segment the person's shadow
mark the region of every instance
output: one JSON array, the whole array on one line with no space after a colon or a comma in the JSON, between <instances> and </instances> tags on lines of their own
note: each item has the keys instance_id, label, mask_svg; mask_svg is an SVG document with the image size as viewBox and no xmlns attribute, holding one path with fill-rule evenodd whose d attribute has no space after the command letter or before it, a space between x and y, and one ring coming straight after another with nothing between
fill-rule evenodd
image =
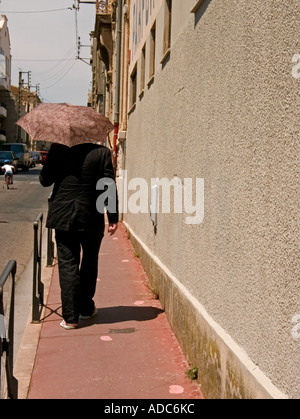
<instances>
[{"instance_id":1,"label":"person's shadow","mask_svg":"<svg viewBox=\"0 0 300 419\"><path fill-rule=\"evenodd\" d=\"M158 308L152 307L143 307L121 306L115 306L117 307L98 308L96 316L89 320L84 321L80 322L79 328L90 326L92 324L111 324L124 322L131 321L136 321L140 322L149 321L154 319L164 312L163 310Z\"/></svg>"}]
</instances>

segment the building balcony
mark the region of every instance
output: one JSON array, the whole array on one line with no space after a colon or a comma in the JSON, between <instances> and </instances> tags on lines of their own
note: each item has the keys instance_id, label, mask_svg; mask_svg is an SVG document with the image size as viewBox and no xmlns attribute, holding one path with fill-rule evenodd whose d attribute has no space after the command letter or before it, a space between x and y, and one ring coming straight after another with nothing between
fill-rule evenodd
<instances>
[{"instance_id":1,"label":"building balcony","mask_svg":"<svg viewBox=\"0 0 300 419\"><path fill-rule=\"evenodd\" d=\"M96 14L99 15L111 15L112 11L112 0L96 0Z\"/></svg>"},{"instance_id":2,"label":"building balcony","mask_svg":"<svg viewBox=\"0 0 300 419\"><path fill-rule=\"evenodd\" d=\"M7 77L1 77L0 80L0 90L8 90L9 88L9 86Z\"/></svg>"},{"instance_id":3,"label":"building balcony","mask_svg":"<svg viewBox=\"0 0 300 419\"><path fill-rule=\"evenodd\" d=\"M7 112L6 105L4 104L0 104L0 117L2 117L6 118L7 116Z\"/></svg>"},{"instance_id":4,"label":"building balcony","mask_svg":"<svg viewBox=\"0 0 300 419\"><path fill-rule=\"evenodd\" d=\"M96 2L96 18L95 29L93 35L95 40L94 51L94 55L99 51L100 55L100 59L105 63L106 70L111 71L112 61L113 48L112 27L115 21L116 9L116 2L111 0L102 1L98 0ZM92 61L96 62L98 57L94 56Z\"/></svg>"}]
</instances>

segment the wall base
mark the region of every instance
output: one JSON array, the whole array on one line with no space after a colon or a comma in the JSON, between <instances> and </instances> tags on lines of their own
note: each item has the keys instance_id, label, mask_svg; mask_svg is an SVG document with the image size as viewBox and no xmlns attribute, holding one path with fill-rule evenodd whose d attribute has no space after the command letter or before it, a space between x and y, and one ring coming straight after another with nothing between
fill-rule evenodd
<instances>
[{"instance_id":1,"label":"wall base","mask_svg":"<svg viewBox=\"0 0 300 419\"><path fill-rule=\"evenodd\" d=\"M157 294L166 313L171 326L191 367L198 368L198 379L201 384L203 394L206 399L288 399L288 397L275 387L270 380L251 360L241 347L209 316L205 309L173 275L138 237L126 222L123 222L130 239L140 259L149 278L150 286L155 294Z\"/></svg>"}]
</instances>

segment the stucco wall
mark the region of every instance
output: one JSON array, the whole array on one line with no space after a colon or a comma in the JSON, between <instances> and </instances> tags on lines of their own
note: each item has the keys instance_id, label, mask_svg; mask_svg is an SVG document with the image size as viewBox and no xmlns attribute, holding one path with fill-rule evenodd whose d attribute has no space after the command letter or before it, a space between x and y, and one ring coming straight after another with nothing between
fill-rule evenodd
<instances>
[{"instance_id":1,"label":"stucco wall","mask_svg":"<svg viewBox=\"0 0 300 419\"><path fill-rule=\"evenodd\" d=\"M300 51L299 27L300 11L298 0L210 0L206 0L195 17L192 13L186 25L173 43L169 61L162 67L157 56L157 70L154 81L138 101L128 120L126 167L129 179L142 176L149 182L154 177L205 178L205 220L198 226L186 225L184 214L159 214L156 235L148 214L127 214L123 217L140 238L172 273L206 309L209 314L247 353L280 390L295 398L300 398L300 343L292 336L292 317L300 313L299 242L299 103L300 81L292 77L292 57Z\"/></svg>"}]
</instances>

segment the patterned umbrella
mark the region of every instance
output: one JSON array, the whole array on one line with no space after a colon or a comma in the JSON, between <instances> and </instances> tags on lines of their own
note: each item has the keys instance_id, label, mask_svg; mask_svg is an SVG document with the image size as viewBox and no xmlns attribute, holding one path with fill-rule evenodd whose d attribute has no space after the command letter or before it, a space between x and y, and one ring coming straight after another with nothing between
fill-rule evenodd
<instances>
[{"instance_id":1,"label":"patterned umbrella","mask_svg":"<svg viewBox=\"0 0 300 419\"><path fill-rule=\"evenodd\" d=\"M43 103L36 106L33 110L17 121L17 124L23 128L34 140L46 141L65 145L69 147L88 142L102 142L106 140L107 135L114 127L110 121L103 115L89 107L81 106L77 106L65 103L56 104L48 103L50 104Z\"/></svg>"}]
</instances>

